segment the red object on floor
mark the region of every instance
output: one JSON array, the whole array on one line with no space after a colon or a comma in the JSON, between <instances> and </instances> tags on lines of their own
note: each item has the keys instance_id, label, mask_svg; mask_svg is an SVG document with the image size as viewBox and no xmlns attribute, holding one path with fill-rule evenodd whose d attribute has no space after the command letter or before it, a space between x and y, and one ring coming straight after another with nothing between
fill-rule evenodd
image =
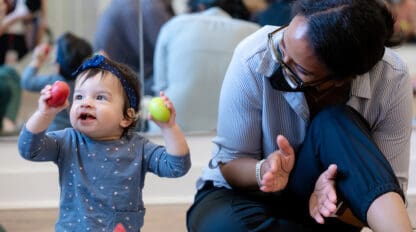
<instances>
[{"instance_id":1,"label":"red object on floor","mask_svg":"<svg viewBox=\"0 0 416 232\"><path fill-rule=\"evenodd\" d=\"M123 225L121 224L123 223L118 223L114 229L113 232L125 232L126 231Z\"/></svg>"}]
</instances>

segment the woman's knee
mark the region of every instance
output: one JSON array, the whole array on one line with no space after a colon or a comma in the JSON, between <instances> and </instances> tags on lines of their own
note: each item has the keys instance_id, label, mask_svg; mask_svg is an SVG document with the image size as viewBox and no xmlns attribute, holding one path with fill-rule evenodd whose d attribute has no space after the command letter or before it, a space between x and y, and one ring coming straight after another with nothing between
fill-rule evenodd
<instances>
[{"instance_id":1,"label":"woman's knee","mask_svg":"<svg viewBox=\"0 0 416 232\"><path fill-rule=\"evenodd\" d=\"M218 190L210 191L207 193L203 193L196 196L195 201L189 209L187 213L187 228L189 232L208 232L225 231L230 232L245 231L245 229L240 222L234 213L231 205L233 201L230 192L233 190L221 189L216 189Z\"/></svg>"}]
</instances>

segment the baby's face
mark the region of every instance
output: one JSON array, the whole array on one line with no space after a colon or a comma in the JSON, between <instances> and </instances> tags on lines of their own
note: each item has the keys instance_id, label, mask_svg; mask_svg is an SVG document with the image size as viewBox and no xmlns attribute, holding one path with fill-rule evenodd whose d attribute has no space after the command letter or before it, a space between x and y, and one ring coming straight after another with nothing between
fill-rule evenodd
<instances>
[{"instance_id":1,"label":"baby's face","mask_svg":"<svg viewBox=\"0 0 416 232\"><path fill-rule=\"evenodd\" d=\"M103 76L99 73L96 75L86 79L83 75L76 81L72 105L70 113L70 119L73 127L93 139L98 140L112 140L120 138L126 125L126 120L123 115L124 98L123 97L123 90L119 81L114 75L107 73Z\"/></svg>"}]
</instances>

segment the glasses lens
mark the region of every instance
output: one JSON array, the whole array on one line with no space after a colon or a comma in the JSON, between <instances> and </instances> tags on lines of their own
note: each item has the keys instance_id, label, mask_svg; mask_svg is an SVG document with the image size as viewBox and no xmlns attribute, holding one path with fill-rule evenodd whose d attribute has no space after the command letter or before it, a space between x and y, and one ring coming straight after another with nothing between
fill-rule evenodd
<instances>
[{"instance_id":1,"label":"glasses lens","mask_svg":"<svg viewBox=\"0 0 416 232\"><path fill-rule=\"evenodd\" d=\"M288 68L283 65L283 75L285 79L289 86L293 89L297 89L299 86L297 82L296 83L296 79Z\"/></svg>"}]
</instances>

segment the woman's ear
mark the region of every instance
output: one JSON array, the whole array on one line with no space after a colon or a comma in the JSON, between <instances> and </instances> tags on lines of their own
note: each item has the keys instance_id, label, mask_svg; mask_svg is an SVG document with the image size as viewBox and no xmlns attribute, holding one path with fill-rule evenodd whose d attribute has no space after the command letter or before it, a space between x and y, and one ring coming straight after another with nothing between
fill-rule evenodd
<instances>
[{"instance_id":1,"label":"woman's ear","mask_svg":"<svg viewBox=\"0 0 416 232\"><path fill-rule=\"evenodd\" d=\"M126 128L130 126L134 121L136 119L135 114L135 110L133 108L129 108L127 111L127 117L123 118L121 122L120 121L120 125L122 128Z\"/></svg>"}]
</instances>

